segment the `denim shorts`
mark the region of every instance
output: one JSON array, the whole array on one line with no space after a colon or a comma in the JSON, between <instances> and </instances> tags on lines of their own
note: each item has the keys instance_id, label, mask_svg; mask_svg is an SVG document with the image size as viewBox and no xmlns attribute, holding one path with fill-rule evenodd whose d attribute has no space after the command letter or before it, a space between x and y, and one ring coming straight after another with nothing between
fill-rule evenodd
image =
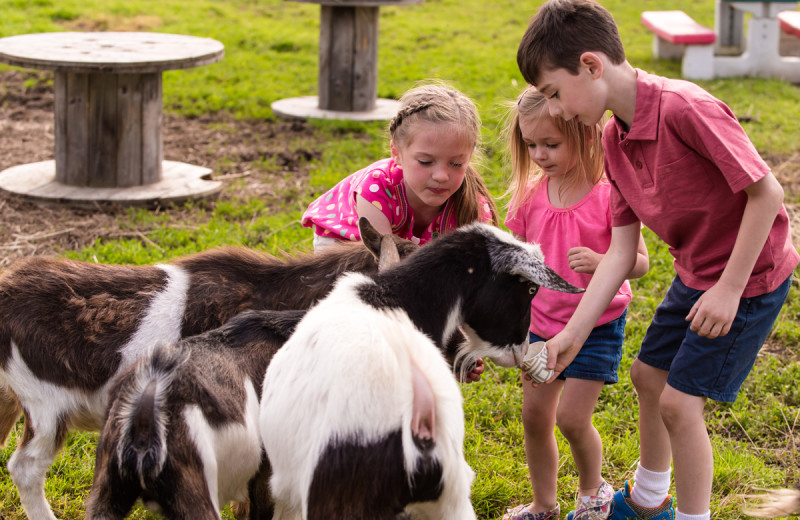
<instances>
[{"instance_id":1,"label":"denim shorts","mask_svg":"<svg viewBox=\"0 0 800 520\"><path fill-rule=\"evenodd\" d=\"M618 370L622 354L627 308L620 317L607 323L594 328L576 357L557 378L563 380L567 378L571 378L600 381L610 384L618 382ZM529 332L530 342L545 341L547 340Z\"/></svg>"},{"instance_id":2,"label":"denim shorts","mask_svg":"<svg viewBox=\"0 0 800 520\"><path fill-rule=\"evenodd\" d=\"M734 321L728 334L714 339L702 337L689 329L691 323L685 319L693 305L704 291L688 288L676 275L663 301L659 304L641 346L638 359L645 364L668 372L667 383L674 388L689 395L705 397L721 402L734 402L740 387L752 369L759 351L766 339L788 295L792 279L792 275L771 293L749 298L742 298Z\"/></svg>"}]
</instances>

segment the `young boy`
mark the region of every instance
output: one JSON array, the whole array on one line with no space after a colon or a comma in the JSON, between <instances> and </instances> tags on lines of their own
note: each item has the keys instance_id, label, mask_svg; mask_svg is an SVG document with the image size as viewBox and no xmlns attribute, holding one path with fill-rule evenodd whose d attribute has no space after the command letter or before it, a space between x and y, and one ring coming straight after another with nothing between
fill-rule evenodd
<instances>
[{"instance_id":1,"label":"young boy","mask_svg":"<svg viewBox=\"0 0 800 520\"><path fill-rule=\"evenodd\" d=\"M592 126L609 110L613 112L602 136L606 173L613 186L611 198L613 226L611 243L576 311L563 331L547 342L550 358L547 365L558 373L569 364L635 263L641 222L669 245L677 275L656 312L630 372L639 399L640 459L631 490L628 483L614 495L609 519L708 520L714 459L702 412L707 399L733 403L787 296L793 271L800 259L791 242L782 189L727 106L693 83L655 76L628 64L615 22L609 12L593 0L551 0L541 6L522 39L517 58L523 77L547 96L550 113ZM669 494L671 460L674 467L678 511L674 512Z\"/></svg>"}]
</instances>

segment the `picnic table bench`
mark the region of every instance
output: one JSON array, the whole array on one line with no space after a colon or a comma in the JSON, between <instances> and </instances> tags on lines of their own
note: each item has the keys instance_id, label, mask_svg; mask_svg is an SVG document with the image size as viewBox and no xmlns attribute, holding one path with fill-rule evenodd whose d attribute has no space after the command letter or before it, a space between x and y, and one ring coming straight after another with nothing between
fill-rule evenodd
<instances>
[{"instance_id":1,"label":"picnic table bench","mask_svg":"<svg viewBox=\"0 0 800 520\"><path fill-rule=\"evenodd\" d=\"M646 11L641 14L641 22L654 33L653 46L653 54L660 59L682 59L682 76L687 78L702 79L710 79L713 74L713 68L714 44L716 36L713 30L699 24L683 11L677 10L669 11Z\"/></svg>"},{"instance_id":2,"label":"picnic table bench","mask_svg":"<svg viewBox=\"0 0 800 520\"><path fill-rule=\"evenodd\" d=\"M214 63L224 57L224 45L213 39L171 34L136 32L64 32L17 35L0 39L0 61L10 65L54 71L55 160L17 166L0 173L0 189L35 198L54 199L82 204L101 202L142 203L183 200L213 195L221 189L221 182L207 180L211 170L178 162L163 160L161 129L162 119L162 71L187 68Z\"/></svg>"},{"instance_id":3,"label":"picnic table bench","mask_svg":"<svg viewBox=\"0 0 800 520\"><path fill-rule=\"evenodd\" d=\"M377 97L378 30L379 10L380 6L401 6L421 3L425 0L288 0L297 2L320 4L319 66L318 75L318 96L307 96L276 101L271 106L274 112L280 116L305 119L309 117L360 120L374 120L389 119L395 115L400 104L396 101Z\"/></svg>"},{"instance_id":4,"label":"picnic table bench","mask_svg":"<svg viewBox=\"0 0 800 520\"><path fill-rule=\"evenodd\" d=\"M781 11L777 16L781 29L787 34L800 38L800 11Z\"/></svg>"}]
</instances>

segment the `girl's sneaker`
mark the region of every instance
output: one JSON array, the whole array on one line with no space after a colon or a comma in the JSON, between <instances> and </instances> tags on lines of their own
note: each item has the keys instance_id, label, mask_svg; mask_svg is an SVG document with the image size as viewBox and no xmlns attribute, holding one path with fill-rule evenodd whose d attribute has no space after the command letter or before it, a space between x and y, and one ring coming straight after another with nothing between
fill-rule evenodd
<instances>
[{"instance_id":1,"label":"girl's sneaker","mask_svg":"<svg viewBox=\"0 0 800 520\"><path fill-rule=\"evenodd\" d=\"M532 513L528 511L529 504L516 506L512 509L508 509L506 514L503 516L502 520L558 520L560 517L560 507L558 504L553 510L536 513Z\"/></svg>"},{"instance_id":2,"label":"girl's sneaker","mask_svg":"<svg viewBox=\"0 0 800 520\"><path fill-rule=\"evenodd\" d=\"M614 500L614 489L607 483L604 480L598 491L596 496L592 496L588 502L585 502L579 498L576 504L576 509L568 513L567 520L605 520L608 518L612 504Z\"/></svg>"}]
</instances>

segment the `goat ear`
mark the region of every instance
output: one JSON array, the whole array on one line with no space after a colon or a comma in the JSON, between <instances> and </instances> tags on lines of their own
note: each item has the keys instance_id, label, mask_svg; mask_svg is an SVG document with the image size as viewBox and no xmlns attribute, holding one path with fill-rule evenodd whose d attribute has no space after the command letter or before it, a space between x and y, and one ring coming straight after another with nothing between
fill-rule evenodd
<instances>
[{"instance_id":1,"label":"goat ear","mask_svg":"<svg viewBox=\"0 0 800 520\"><path fill-rule=\"evenodd\" d=\"M579 288L571 284L565 280L548 266L540 259L534 256L528 256L524 258L520 258L511 270L511 274L519 275L536 284L542 287L561 292L570 293L582 293L586 289Z\"/></svg>"},{"instance_id":2,"label":"goat ear","mask_svg":"<svg viewBox=\"0 0 800 520\"><path fill-rule=\"evenodd\" d=\"M358 223L359 231L362 241L378 262L378 272L382 271L400 261L400 255L396 244L391 234L385 235L381 235L372 225L366 217L360 217Z\"/></svg>"},{"instance_id":3,"label":"goat ear","mask_svg":"<svg viewBox=\"0 0 800 520\"><path fill-rule=\"evenodd\" d=\"M376 260L380 258L381 243L382 235L377 231L366 217L360 217L358 221L358 227L361 238L362 241L367 248L374 256Z\"/></svg>"},{"instance_id":4,"label":"goat ear","mask_svg":"<svg viewBox=\"0 0 800 520\"><path fill-rule=\"evenodd\" d=\"M378 271L381 272L400 261L400 255L396 244L391 235L383 235L381 238L380 254L378 258Z\"/></svg>"}]
</instances>

